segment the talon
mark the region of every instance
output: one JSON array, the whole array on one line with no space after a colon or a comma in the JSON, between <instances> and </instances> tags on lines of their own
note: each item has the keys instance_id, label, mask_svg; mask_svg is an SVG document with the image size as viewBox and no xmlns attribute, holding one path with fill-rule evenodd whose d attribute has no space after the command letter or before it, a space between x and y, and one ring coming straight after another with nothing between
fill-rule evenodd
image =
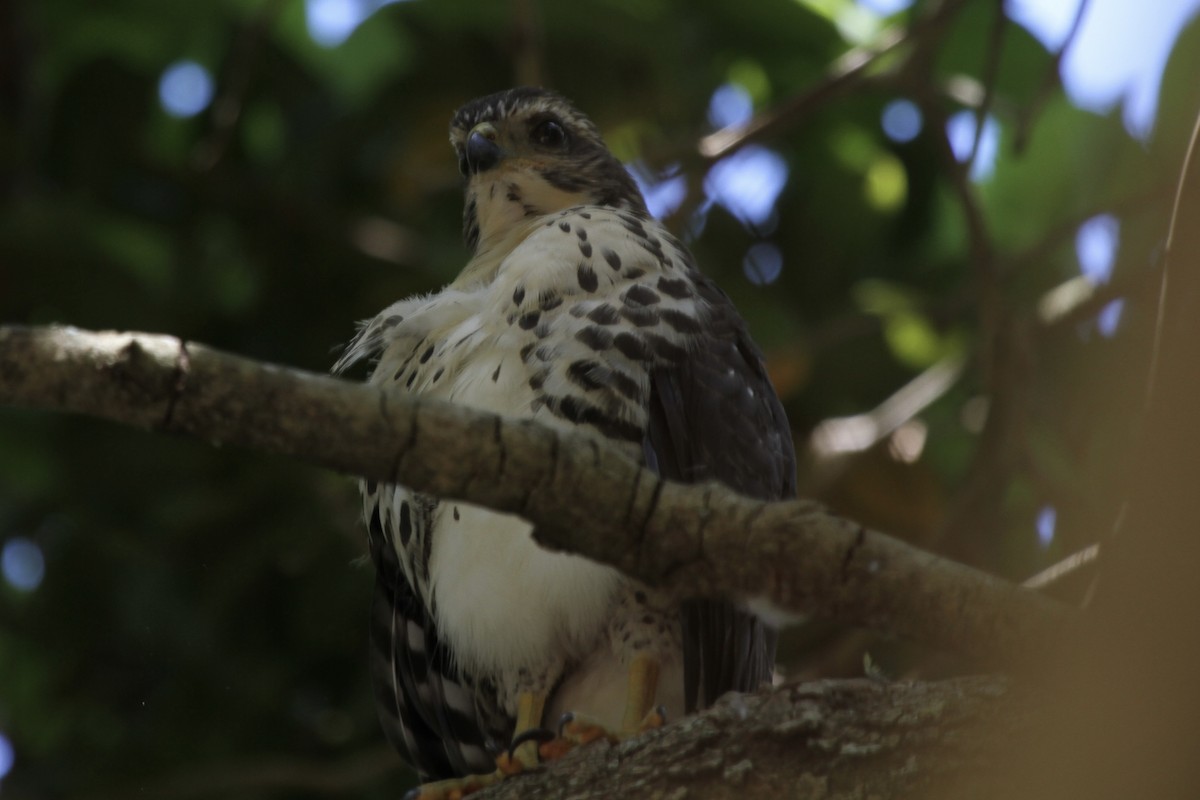
<instances>
[{"instance_id":1,"label":"talon","mask_svg":"<svg viewBox=\"0 0 1200 800\"><path fill-rule=\"evenodd\" d=\"M564 730L566 726L575 720L575 714L569 711L564 713L563 713L559 720L557 730L557 734L560 739L564 737Z\"/></svg>"},{"instance_id":2,"label":"talon","mask_svg":"<svg viewBox=\"0 0 1200 800\"><path fill-rule=\"evenodd\" d=\"M550 741L540 745L538 751L539 757L542 762L548 762L556 760L564 756L576 747L576 744L567 739L558 737Z\"/></svg>"},{"instance_id":3,"label":"talon","mask_svg":"<svg viewBox=\"0 0 1200 800\"><path fill-rule=\"evenodd\" d=\"M615 742L620 737L598 721L584 716L568 713L560 721L560 733L559 738L570 742L576 745L584 745L601 738Z\"/></svg>"},{"instance_id":4,"label":"talon","mask_svg":"<svg viewBox=\"0 0 1200 800\"><path fill-rule=\"evenodd\" d=\"M497 770L507 776L515 775L524 771L525 766L519 759L515 757L512 751L502 753L496 757L495 762Z\"/></svg>"},{"instance_id":5,"label":"talon","mask_svg":"<svg viewBox=\"0 0 1200 800\"><path fill-rule=\"evenodd\" d=\"M665 725L667 720L667 711L664 705L659 705L648 713L641 723L638 730L638 733L659 728Z\"/></svg>"},{"instance_id":6,"label":"talon","mask_svg":"<svg viewBox=\"0 0 1200 800\"><path fill-rule=\"evenodd\" d=\"M509 759L514 759L517 748L528 742L536 742L540 745L553 740L557 737L554 732L545 728L533 728L523 732L512 739L507 750L507 755ZM560 725L560 730L558 735L561 736L561 722Z\"/></svg>"},{"instance_id":7,"label":"talon","mask_svg":"<svg viewBox=\"0 0 1200 800\"><path fill-rule=\"evenodd\" d=\"M503 780L508 775L498 768L495 772L469 775L423 784L409 791L403 796L403 800L459 800L491 786Z\"/></svg>"}]
</instances>

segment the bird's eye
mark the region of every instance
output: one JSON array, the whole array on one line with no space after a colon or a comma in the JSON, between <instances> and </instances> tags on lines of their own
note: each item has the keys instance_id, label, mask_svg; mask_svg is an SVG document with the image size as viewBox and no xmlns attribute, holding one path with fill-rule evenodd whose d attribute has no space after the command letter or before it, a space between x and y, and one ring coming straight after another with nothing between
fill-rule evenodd
<instances>
[{"instance_id":1,"label":"bird's eye","mask_svg":"<svg viewBox=\"0 0 1200 800\"><path fill-rule=\"evenodd\" d=\"M533 130L531 137L534 142L544 147L560 147L566 142L567 136L566 131L560 123L552 119L548 119L538 124Z\"/></svg>"}]
</instances>

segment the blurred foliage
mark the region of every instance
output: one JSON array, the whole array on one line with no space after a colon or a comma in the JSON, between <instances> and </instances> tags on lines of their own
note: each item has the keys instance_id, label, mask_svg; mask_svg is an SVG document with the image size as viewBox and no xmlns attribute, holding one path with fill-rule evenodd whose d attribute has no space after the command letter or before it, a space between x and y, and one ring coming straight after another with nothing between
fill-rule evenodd
<instances>
[{"instance_id":1,"label":"blurred foliage","mask_svg":"<svg viewBox=\"0 0 1200 800\"><path fill-rule=\"evenodd\" d=\"M686 176L690 194L669 221L737 302L764 348L805 458L803 484L843 513L1011 578L1020 579L1109 534L1119 499L1112 490L1136 424L1136 396L1149 360L1155 279L1173 185L1199 98L1197 25L1185 31L1167 70L1155 133L1144 145L1124 132L1118 110L1102 116L1073 109L1054 80L1055 57L987 3L950 3L955 13L876 63L850 91L782 118L761 143L785 157L790 176L768 222L751 227L700 201L707 161L698 152L712 91L731 80L768 116L823 81L839 56L931 12L932 3L881 20L843 0L494 2L408 2L383 5L337 47L315 44L301 0L227 0L186 4L133 0L29 0L0 5L0 322L169 332L265 360L325 371L357 321L400 297L448 282L468 257L460 239L460 187L445 128L457 104L534 74L593 115L622 157ZM255 764L286 757L306 769L381 747L365 667L368 575L352 480L274 459L28 411L0 410L0 543L26 536L45 554L45 582L28 594L0 583L0 728L17 753L4 796L316 797L300 774L281 788L249 778ZM1050 324L1038 310L1078 281L1077 226L1102 211L1119 220L1120 242L1108 296L1127 299L1115 337L1100 336L1093 299ZM999 154L988 178L967 182L949 154L944 120L983 101L1000 126ZM859 670L867 639L816 627L790 636L792 675ZM179 119L164 112L157 90L164 69L181 59L195 60L215 76L216 97L201 114ZM876 425L873 447L834 455L813 447L814 432L862 414ZM925 123L914 140L899 144L882 133L880 112L897 97L918 103ZM784 254L775 283L760 287L741 268L748 247L768 240ZM949 362L966 366L947 383L911 402L884 402L921 373ZM406 779L382 763L347 790L356 797L394 796ZM1034 519L1044 507L1057 509L1054 540L1040 544ZM920 657L896 650L895 665L920 665Z\"/></svg>"}]
</instances>

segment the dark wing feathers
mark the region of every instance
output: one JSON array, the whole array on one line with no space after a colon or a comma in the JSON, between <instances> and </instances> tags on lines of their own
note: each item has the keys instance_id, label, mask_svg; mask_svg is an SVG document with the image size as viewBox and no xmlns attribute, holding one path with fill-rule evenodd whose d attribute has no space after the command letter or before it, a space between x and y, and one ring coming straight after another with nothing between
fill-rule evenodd
<instances>
[{"instance_id":1,"label":"dark wing feathers","mask_svg":"<svg viewBox=\"0 0 1200 800\"><path fill-rule=\"evenodd\" d=\"M377 523L379 512L372 513L369 539L370 551L377 572L371 619L371 672L382 726L390 743L415 767L423 781L489 771L493 766L487 751L487 735L497 735L507 741L508 731L480 730L494 727L495 721L476 718L471 685L456 671L446 650L438 638L436 626L405 577L389 537ZM455 702L448 702L448 694L456 693Z\"/></svg>"},{"instance_id":2,"label":"dark wing feathers","mask_svg":"<svg viewBox=\"0 0 1200 800\"><path fill-rule=\"evenodd\" d=\"M772 501L796 496L795 456L786 415L768 379L761 354L750 339L744 324L724 294L704 276L696 276L697 287L708 302L711 314L688 359L653 373L646 444L647 463L655 465L662 477L687 482L716 480L744 494ZM699 599L686 602L682 617L684 644L685 692L688 711L707 706L728 690L749 691L771 678L776 639L775 632L725 599Z\"/></svg>"}]
</instances>

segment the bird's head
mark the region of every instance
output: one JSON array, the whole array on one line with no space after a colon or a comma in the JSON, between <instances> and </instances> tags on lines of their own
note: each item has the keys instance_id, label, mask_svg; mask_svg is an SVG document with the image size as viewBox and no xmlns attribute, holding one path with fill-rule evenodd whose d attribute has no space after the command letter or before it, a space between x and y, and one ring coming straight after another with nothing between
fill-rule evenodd
<instances>
[{"instance_id":1,"label":"bird's head","mask_svg":"<svg viewBox=\"0 0 1200 800\"><path fill-rule=\"evenodd\" d=\"M606 147L596 126L559 94L542 88L520 87L476 99L462 106L452 118L449 135L466 182L464 233L467 244L478 251L503 238L521 222L578 205L602 205L645 212L644 201L632 177Z\"/></svg>"}]
</instances>

